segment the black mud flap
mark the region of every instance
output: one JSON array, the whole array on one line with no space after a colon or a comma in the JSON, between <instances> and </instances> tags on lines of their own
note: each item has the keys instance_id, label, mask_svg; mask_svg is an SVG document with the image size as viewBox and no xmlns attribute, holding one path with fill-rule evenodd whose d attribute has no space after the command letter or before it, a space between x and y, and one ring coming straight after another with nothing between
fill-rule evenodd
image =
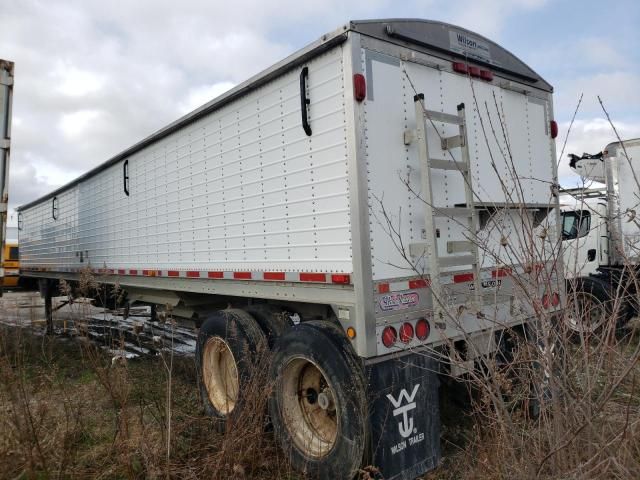
<instances>
[{"instance_id":1,"label":"black mud flap","mask_svg":"<svg viewBox=\"0 0 640 480\"><path fill-rule=\"evenodd\" d=\"M368 366L367 370L371 421L371 464L379 469L381 477L387 480L411 480L437 467L440 460L440 426L438 362L426 355L414 353L401 358L389 360Z\"/></svg>"}]
</instances>

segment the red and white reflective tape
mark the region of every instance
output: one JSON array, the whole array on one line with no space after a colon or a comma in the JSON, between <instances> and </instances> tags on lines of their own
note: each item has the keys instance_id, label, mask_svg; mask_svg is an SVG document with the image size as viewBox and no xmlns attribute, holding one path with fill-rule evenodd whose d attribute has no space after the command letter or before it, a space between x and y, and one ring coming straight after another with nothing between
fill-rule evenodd
<instances>
[{"instance_id":1,"label":"red and white reflective tape","mask_svg":"<svg viewBox=\"0 0 640 480\"><path fill-rule=\"evenodd\" d=\"M418 278L392 282L382 282L377 285L377 293L385 293L403 291L407 290L424 288L428 288L430 284L428 279Z\"/></svg>"},{"instance_id":2,"label":"red and white reflective tape","mask_svg":"<svg viewBox=\"0 0 640 480\"><path fill-rule=\"evenodd\" d=\"M273 282L317 283L324 284L340 284L347 285L351 284L351 275L347 273L296 272L282 272L270 271L266 272L250 271L217 271L183 270L132 269L90 268L89 272L100 275L140 276L151 277L184 278L191 279L247 280ZM23 267L22 270L26 271L79 273L87 269L67 268Z\"/></svg>"},{"instance_id":3,"label":"red and white reflective tape","mask_svg":"<svg viewBox=\"0 0 640 480\"><path fill-rule=\"evenodd\" d=\"M428 288L430 285L430 279L414 278L400 281L379 282L375 288L376 292L381 294L386 293L403 291L421 288ZM481 281L503 278L514 275L519 275L525 273L525 268L521 266L503 267L481 270ZM474 272L451 272L441 275L441 279L444 284L451 284L468 283L474 281Z\"/></svg>"}]
</instances>

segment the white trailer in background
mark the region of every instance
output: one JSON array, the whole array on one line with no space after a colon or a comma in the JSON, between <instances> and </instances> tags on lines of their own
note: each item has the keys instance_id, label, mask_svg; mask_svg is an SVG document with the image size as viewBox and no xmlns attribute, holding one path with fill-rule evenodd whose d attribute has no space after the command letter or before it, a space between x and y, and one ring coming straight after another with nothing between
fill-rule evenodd
<instances>
[{"instance_id":1,"label":"white trailer in background","mask_svg":"<svg viewBox=\"0 0 640 480\"><path fill-rule=\"evenodd\" d=\"M604 187L579 188L564 190L561 201L565 275L568 281L568 287L574 294L570 296L580 303L578 311L590 311L591 315L583 315L573 327L586 332L594 332L603 326L610 314L612 308L616 308L618 326L622 326L630 316L638 314L638 279L638 267L640 263L640 219L636 216L640 211L640 138L611 143L597 154L570 155L570 167L586 181L604 183ZM616 306L610 304L616 298L623 300Z\"/></svg>"},{"instance_id":2,"label":"white trailer in background","mask_svg":"<svg viewBox=\"0 0 640 480\"><path fill-rule=\"evenodd\" d=\"M6 232L6 227L8 215L8 198L9 176L11 126L14 67L13 62L0 59L0 287L4 282L4 272ZM0 297L2 294L2 288L0 288Z\"/></svg>"},{"instance_id":3,"label":"white trailer in background","mask_svg":"<svg viewBox=\"0 0 640 480\"><path fill-rule=\"evenodd\" d=\"M273 379L275 387L269 410L277 435L297 466L323 478L350 478L361 464L376 464L386 478L412 478L436 466L440 456L437 370L460 372L496 348L495 335L507 327L519 327L540 313L521 299L528 284L549 313L559 310L564 281L553 267L545 285L531 279L553 259L530 245L526 232L548 221L547 214L557 205L555 156L552 87L521 61L496 43L459 27L423 20L375 20L350 22L159 131L63 187L19 209L22 274L45 280L77 281L84 270L90 270L104 283L117 283L128 292L129 300L172 305L174 312L193 316L200 325L197 356L201 394L208 412L222 419L234 416L254 350L264 341L274 350ZM463 366L425 354L450 347L467 353Z\"/></svg>"}]
</instances>

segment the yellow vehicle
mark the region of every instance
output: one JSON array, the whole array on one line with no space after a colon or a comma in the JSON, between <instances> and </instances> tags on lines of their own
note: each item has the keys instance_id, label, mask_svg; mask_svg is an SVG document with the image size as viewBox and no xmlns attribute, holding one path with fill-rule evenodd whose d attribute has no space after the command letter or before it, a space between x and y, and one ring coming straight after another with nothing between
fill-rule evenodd
<instances>
[{"instance_id":1,"label":"yellow vehicle","mask_svg":"<svg viewBox=\"0 0 640 480\"><path fill-rule=\"evenodd\" d=\"M4 261L2 266L5 271L5 275L3 279L2 286L5 288L14 288L18 286L19 280L19 253L18 244L13 242L7 241L4 247Z\"/></svg>"}]
</instances>

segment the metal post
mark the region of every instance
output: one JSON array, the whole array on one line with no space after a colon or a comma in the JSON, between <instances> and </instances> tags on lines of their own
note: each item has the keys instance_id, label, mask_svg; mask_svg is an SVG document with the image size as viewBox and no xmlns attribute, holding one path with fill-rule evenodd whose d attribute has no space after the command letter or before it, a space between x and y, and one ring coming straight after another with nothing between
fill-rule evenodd
<instances>
[{"instance_id":1,"label":"metal post","mask_svg":"<svg viewBox=\"0 0 640 480\"><path fill-rule=\"evenodd\" d=\"M0 59L0 285L4 277L4 248L6 237L6 225L8 210L8 192L11 124L13 81L14 66L13 62ZM0 297L2 294L2 288L0 288Z\"/></svg>"},{"instance_id":2,"label":"metal post","mask_svg":"<svg viewBox=\"0 0 640 480\"><path fill-rule=\"evenodd\" d=\"M52 306L53 288L53 283L49 280L45 280L43 285L44 289L43 294L45 310L46 330L46 335L53 335L53 310Z\"/></svg>"}]
</instances>

